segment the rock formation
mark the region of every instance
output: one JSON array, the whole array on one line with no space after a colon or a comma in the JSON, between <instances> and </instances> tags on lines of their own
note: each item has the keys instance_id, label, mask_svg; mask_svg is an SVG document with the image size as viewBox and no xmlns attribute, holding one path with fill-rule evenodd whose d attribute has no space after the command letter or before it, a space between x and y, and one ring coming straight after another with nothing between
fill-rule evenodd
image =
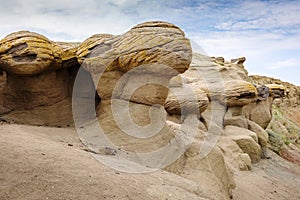
<instances>
[{"instance_id":1,"label":"rock formation","mask_svg":"<svg viewBox=\"0 0 300 200\"><path fill-rule=\"evenodd\" d=\"M286 159L296 163L300 166L300 155L299 157L300 149L300 141L299 137L300 131L300 111L299 107L300 103L300 87L280 80L263 76L259 76L250 76L251 80L254 84L260 85L264 85L270 88L270 90L275 99L272 108L272 119L270 123L267 128L267 131L270 137L271 150L273 150Z\"/></svg>"},{"instance_id":2,"label":"rock formation","mask_svg":"<svg viewBox=\"0 0 300 200\"><path fill-rule=\"evenodd\" d=\"M249 77L243 65L245 57L234 59L227 63L223 57L210 57L192 52L189 40L181 29L174 25L166 22L147 22L138 25L121 35L96 34L81 43L72 43L54 42L39 34L23 31L11 34L0 41L0 67L4 72L1 78L1 119L10 122L38 125L65 126L73 124L72 109L81 140L98 159L116 163L123 162L125 157L130 163L136 163L138 169L146 170L163 169L189 180L198 188L197 195L209 199L230 199L232 190L235 185L232 172L236 170L251 170L251 163L258 163L262 157L266 159L269 136L266 130L272 119L272 105L274 98L282 98L285 92L293 93L280 84L261 83ZM283 98L282 102L289 103Z\"/></svg>"},{"instance_id":3,"label":"rock formation","mask_svg":"<svg viewBox=\"0 0 300 200\"><path fill-rule=\"evenodd\" d=\"M20 31L9 35L0 41L0 68L5 71L7 80L2 91L2 119L19 123L27 123L25 124L64 126L72 124L71 100L72 88L74 80L76 75L76 71L79 67L76 57L76 44L68 43L56 43L51 41L45 37L36 33L25 31Z\"/></svg>"}]
</instances>

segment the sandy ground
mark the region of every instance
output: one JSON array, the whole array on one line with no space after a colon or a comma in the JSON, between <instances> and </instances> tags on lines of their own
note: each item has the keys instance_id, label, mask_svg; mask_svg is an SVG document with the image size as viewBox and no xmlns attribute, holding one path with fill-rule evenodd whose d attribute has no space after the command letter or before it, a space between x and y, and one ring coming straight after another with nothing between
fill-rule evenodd
<instances>
[{"instance_id":1,"label":"sandy ground","mask_svg":"<svg viewBox=\"0 0 300 200\"><path fill-rule=\"evenodd\" d=\"M170 173L162 171L144 174L129 174L116 171L103 165L97 161L88 153L80 142L76 133L72 128L60 128L38 127L19 125L10 125L6 124L0 126L0 200L13 199L132 199L203 199L197 196L195 183ZM273 154L272 159L263 161L253 167L252 171L236 172L235 177L237 187L233 193L234 199L249 200L269 199L280 200L286 199L293 200L300 199L300 168L285 161Z\"/></svg>"},{"instance_id":2,"label":"sandy ground","mask_svg":"<svg viewBox=\"0 0 300 200\"><path fill-rule=\"evenodd\" d=\"M254 165L251 171L240 171L235 173L236 188L233 193L234 199L243 200L300 200L300 167L283 159L274 153L271 152L271 159L266 160L262 160L258 163Z\"/></svg>"}]
</instances>

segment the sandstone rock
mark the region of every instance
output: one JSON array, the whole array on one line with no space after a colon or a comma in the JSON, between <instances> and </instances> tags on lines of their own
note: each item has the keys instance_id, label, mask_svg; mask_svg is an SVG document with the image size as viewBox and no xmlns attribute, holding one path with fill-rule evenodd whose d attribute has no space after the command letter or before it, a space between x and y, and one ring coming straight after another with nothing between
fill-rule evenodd
<instances>
[{"instance_id":1,"label":"sandstone rock","mask_svg":"<svg viewBox=\"0 0 300 200\"><path fill-rule=\"evenodd\" d=\"M47 38L39 34L27 31L21 31L14 33L10 34L0 41L0 68L1 68L9 73L14 75L29 76L39 74L47 70L47 71L56 70L62 67L64 63L76 58L74 47L70 48L66 48L62 47L59 43L55 43L51 41Z\"/></svg>"},{"instance_id":2,"label":"sandstone rock","mask_svg":"<svg viewBox=\"0 0 300 200\"><path fill-rule=\"evenodd\" d=\"M235 116L231 117L226 117L224 120L224 126L230 125L239 127L243 128L247 128L247 119L243 116Z\"/></svg>"},{"instance_id":3,"label":"sandstone rock","mask_svg":"<svg viewBox=\"0 0 300 200\"><path fill-rule=\"evenodd\" d=\"M61 68L67 68L77 66L79 66L78 58L77 58L76 54L78 50L78 44L80 43L74 42L54 42L54 44L55 48L59 48L60 50L60 54L59 58L56 58L60 64L61 66Z\"/></svg>"},{"instance_id":4,"label":"sandstone rock","mask_svg":"<svg viewBox=\"0 0 300 200\"><path fill-rule=\"evenodd\" d=\"M8 108L13 110L18 109L31 109L38 106L52 105L62 100L66 97L72 93L67 89L69 89L68 85L73 83L68 83L67 80L69 77L69 73L65 70L61 70L57 72L51 72L43 74L39 76L27 77L21 77L8 74L8 80L9 80L3 90L3 105Z\"/></svg>"},{"instance_id":5,"label":"sandstone rock","mask_svg":"<svg viewBox=\"0 0 300 200\"><path fill-rule=\"evenodd\" d=\"M259 145L258 144L258 138L256 134L256 133L253 132L246 129L241 128L233 126L226 126L225 129L225 134L231 137L239 146L243 151L245 153L249 154L250 157L252 162L255 163L259 161L261 157L261 149Z\"/></svg>"},{"instance_id":6,"label":"sandstone rock","mask_svg":"<svg viewBox=\"0 0 300 200\"><path fill-rule=\"evenodd\" d=\"M218 64L215 63L213 59L207 56L199 54L193 54L192 61L189 69L180 76L184 78L184 79L187 84L194 84L205 91L209 97L214 95L214 93L218 92L223 89L222 85L223 87L222 78L219 72Z\"/></svg>"},{"instance_id":7,"label":"sandstone rock","mask_svg":"<svg viewBox=\"0 0 300 200\"><path fill-rule=\"evenodd\" d=\"M21 77L8 74L8 81L2 91L3 97L2 105L6 110L1 116L1 118L12 122L24 124L60 126L73 125L72 106L72 100L71 98L73 82L75 77L70 74L65 68L60 70L41 74L39 76Z\"/></svg>"},{"instance_id":8,"label":"sandstone rock","mask_svg":"<svg viewBox=\"0 0 300 200\"><path fill-rule=\"evenodd\" d=\"M218 145L224 154L226 160L229 165L240 170L251 170L251 159L248 154L243 152L241 148L239 147L237 143L232 140L233 139L227 136L221 136L218 141Z\"/></svg>"},{"instance_id":9,"label":"sandstone rock","mask_svg":"<svg viewBox=\"0 0 300 200\"><path fill-rule=\"evenodd\" d=\"M62 127L73 126L74 122L73 120L72 109L71 99L69 98L65 98L65 99L54 104L46 106L42 106L34 107L29 110L27 109L23 109L11 110L8 112L1 115L1 119L11 123L31 125L35 125L39 126L41 125L45 126Z\"/></svg>"},{"instance_id":10,"label":"sandstone rock","mask_svg":"<svg viewBox=\"0 0 300 200\"><path fill-rule=\"evenodd\" d=\"M251 131L247 129L234 126L226 126L225 129L225 133L228 137L229 136L244 135L249 136L257 143L258 143L258 138L256 133Z\"/></svg>"},{"instance_id":11,"label":"sandstone rock","mask_svg":"<svg viewBox=\"0 0 300 200\"><path fill-rule=\"evenodd\" d=\"M77 61L76 53L78 44L76 43L52 42L47 38L39 34L27 31L20 31L7 36L0 41L0 68L7 72L7 80L2 92L3 96L2 105L5 109L1 117L6 120L21 123L40 125L51 125L56 126L69 125L73 123L71 107L71 99L73 84L79 65Z\"/></svg>"},{"instance_id":12,"label":"sandstone rock","mask_svg":"<svg viewBox=\"0 0 300 200\"><path fill-rule=\"evenodd\" d=\"M294 85L287 82L282 81L278 79L268 77L264 76L260 76L256 75L257 76L250 76L251 79L254 84L263 85L267 85L271 88L274 86L279 90L278 92L281 91L283 92L284 91L285 96L280 99L276 105L278 106L286 109L288 107L294 108L300 105L300 101L299 97L300 91L299 86Z\"/></svg>"},{"instance_id":13,"label":"sandstone rock","mask_svg":"<svg viewBox=\"0 0 300 200\"><path fill-rule=\"evenodd\" d=\"M262 153L261 157L264 158L269 158L267 151L268 139L269 141L268 133L260 126L254 122L248 120L248 129L256 133L258 138L258 143L261 147Z\"/></svg>"},{"instance_id":14,"label":"sandstone rock","mask_svg":"<svg viewBox=\"0 0 300 200\"><path fill-rule=\"evenodd\" d=\"M240 135L235 135L237 136L233 136L232 138L239 146L242 150L250 156L252 163L257 163L259 160L260 162L261 155L261 151L260 147L250 136Z\"/></svg>"},{"instance_id":15,"label":"sandstone rock","mask_svg":"<svg viewBox=\"0 0 300 200\"><path fill-rule=\"evenodd\" d=\"M127 94L125 88L121 98L150 105L155 104L163 104L167 94L167 90L163 88L167 86L170 78L176 75L180 72L184 72L188 68L191 61L191 48L189 40L184 37L184 33L177 27L172 24L164 22L147 22L136 26L123 35L115 36L101 37L99 43L90 51L89 55L84 61L83 66L91 73L99 95L102 99L103 92L105 93L108 99L112 93L111 89L115 87L116 80L110 80L110 91L103 91L102 87L102 83L108 81L105 74L110 71L118 71L124 73L130 71L130 83L126 83L123 87L134 87L138 84L154 79L159 76L161 80L159 80L163 87L151 84L148 84L134 93ZM151 92L157 91L151 98ZM101 79L104 75L104 80ZM160 89L163 92L159 93Z\"/></svg>"},{"instance_id":16,"label":"sandstone rock","mask_svg":"<svg viewBox=\"0 0 300 200\"><path fill-rule=\"evenodd\" d=\"M157 104L164 105L165 100L167 97L169 91L168 88L170 77L157 74L137 72L129 72L125 74L117 70L104 72L98 82L98 87L97 91L102 100L108 100L112 98L117 98L148 105L152 105Z\"/></svg>"},{"instance_id":17,"label":"sandstone rock","mask_svg":"<svg viewBox=\"0 0 300 200\"><path fill-rule=\"evenodd\" d=\"M133 102L149 105L153 105L158 104L163 105L167 97L169 90L168 85L170 78L166 76L161 76L152 74L136 73L127 73L123 75L122 80L120 84L121 86L116 88L116 93L121 95L115 95L114 98L118 97L125 100L129 100Z\"/></svg>"},{"instance_id":18,"label":"sandstone rock","mask_svg":"<svg viewBox=\"0 0 300 200\"><path fill-rule=\"evenodd\" d=\"M275 97L273 98L279 98L284 96L285 94L285 90L286 90L284 86L283 85L275 84L266 84L266 86L270 89L270 93Z\"/></svg>"},{"instance_id":19,"label":"sandstone rock","mask_svg":"<svg viewBox=\"0 0 300 200\"><path fill-rule=\"evenodd\" d=\"M239 65L243 65L243 64L246 60L246 58L244 57L239 57L241 58L231 59L231 63Z\"/></svg>"},{"instance_id":20,"label":"sandstone rock","mask_svg":"<svg viewBox=\"0 0 300 200\"><path fill-rule=\"evenodd\" d=\"M222 57L211 57L215 60L213 61L221 65L224 65L225 59Z\"/></svg>"},{"instance_id":21,"label":"sandstone rock","mask_svg":"<svg viewBox=\"0 0 300 200\"><path fill-rule=\"evenodd\" d=\"M259 125L264 129L268 126L272 118L271 107L272 107L273 97L269 97L268 99L264 101L260 101L255 103L249 104L243 107L243 113L246 118L249 119Z\"/></svg>"},{"instance_id":22,"label":"sandstone rock","mask_svg":"<svg viewBox=\"0 0 300 200\"><path fill-rule=\"evenodd\" d=\"M85 124L92 121L96 119L96 113L95 109L99 104L101 100L97 94L91 75L91 74L81 67L78 71L76 78L76 79L72 85L73 89L72 94L72 110L74 122L76 125ZM110 87L110 83L105 86Z\"/></svg>"},{"instance_id":23,"label":"sandstone rock","mask_svg":"<svg viewBox=\"0 0 300 200\"><path fill-rule=\"evenodd\" d=\"M174 77L170 79L169 86L172 87L182 87L185 83L186 85L186 81L185 78L183 78L180 74L176 76L174 76Z\"/></svg>"},{"instance_id":24,"label":"sandstone rock","mask_svg":"<svg viewBox=\"0 0 300 200\"><path fill-rule=\"evenodd\" d=\"M251 159L249 155L250 154L244 153L242 154L240 154L239 157L242 162L241 162L239 166L240 170L251 170Z\"/></svg>"},{"instance_id":25,"label":"sandstone rock","mask_svg":"<svg viewBox=\"0 0 300 200\"><path fill-rule=\"evenodd\" d=\"M115 88L117 87L117 83L120 79L122 77L123 73L117 70L113 70L115 71L110 71L103 73L101 77L98 82L98 87L97 92L99 96L100 96L102 100L107 100L111 99L113 91L115 90L119 97L120 96L121 91L124 86L125 82L119 83L120 89L119 88ZM117 92L118 91L120 92Z\"/></svg>"},{"instance_id":26,"label":"sandstone rock","mask_svg":"<svg viewBox=\"0 0 300 200\"><path fill-rule=\"evenodd\" d=\"M100 48L102 44L103 46L104 44L104 42L110 38L114 36L113 35L107 34L97 34L93 35L84 41L78 46L78 51L77 49L76 55L78 58L79 63L82 64L85 58L87 57L91 57L94 56L89 54L96 48ZM105 49L102 50L106 51L104 50L109 50L109 48Z\"/></svg>"},{"instance_id":27,"label":"sandstone rock","mask_svg":"<svg viewBox=\"0 0 300 200\"><path fill-rule=\"evenodd\" d=\"M168 145L175 135L182 135L175 140L180 146L187 134L180 130L179 128L189 116L193 114L195 110L203 112L207 106L209 102L206 92L196 84L187 84L185 77L181 78L178 76L170 81L171 88L170 92L166 89L168 96L165 105L167 111L173 115L167 117L168 121L162 117L164 114L159 106L149 106L155 104L161 104L159 99L163 99L162 88L155 86L140 87L134 93L130 92L133 88L137 88L142 79L149 83L152 80L158 79L162 80L158 73L159 69L150 68L146 71L122 74L119 85L113 82L115 95L112 100L103 100L98 107L98 117L101 127L108 137L115 145L120 146L124 149L131 152L146 152L156 150ZM231 190L234 186L232 175L226 164L222 154L218 147L213 148L207 157L201 159L199 156L199 149L205 137L202 130L206 130L206 125L199 121L196 130L198 131L194 141L186 152L175 162L165 169L196 182L203 181L204 178L207 185L201 185L198 192L208 197L214 194L214 198L221 199L229 199ZM139 140L139 138L131 137L131 133L142 134L149 124L153 124L154 123L163 122L162 126L156 134L146 140ZM171 91L178 90L183 99L189 100L182 102L189 110L187 118L183 119L180 115L180 107L178 101ZM125 72L116 68L112 70L105 72L102 77L107 77L107 80L117 71ZM219 121L216 123L222 124L223 116L215 110L211 114L212 118L217 117ZM219 108L225 114L225 107L216 100L211 107L213 109ZM101 97L113 92L104 92L100 93L101 89L101 84L106 85L105 81L101 82L101 78L98 87L98 92ZM190 87L197 97L195 100L185 91L185 87ZM219 128L211 128L212 132L222 133L222 127L216 126ZM122 104L114 111L111 107L116 101ZM164 159L170 159L173 155L166 154L160 162L165 162ZM154 157L148 161L150 166L156 162ZM126 104L129 104L129 113L126 114ZM96 138L93 133L86 132L91 137ZM194 103L200 103L200 106L190 106ZM170 80L170 75L167 75L164 80ZM136 125L129 124L128 118ZM96 140L101 142L101 137ZM142 132L137 130L143 128ZM209 124L212 127L214 122ZM117 151L116 156L121 152ZM111 76L107 73L113 73ZM187 102L192 100L196 102ZM155 128L161 126L155 125ZM222 191L216 193L213 191ZM106 90L111 91L112 88ZM119 118L120 122L116 122ZM153 130L153 127L148 131Z\"/></svg>"},{"instance_id":28,"label":"sandstone rock","mask_svg":"<svg viewBox=\"0 0 300 200\"><path fill-rule=\"evenodd\" d=\"M248 128L249 130L254 132L256 133L258 138L258 142L262 147L266 147L268 142L268 134L264 129L254 122L253 122L250 120L248 120Z\"/></svg>"},{"instance_id":29,"label":"sandstone rock","mask_svg":"<svg viewBox=\"0 0 300 200\"><path fill-rule=\"evenodd\" d=\"M194 143L198 143L197 148L191 148L187 150L187 155L194 155L192 156L183 156L170 166L165 169L169 171L196 182L206 182L199 187L199 191L204 197L218 199L230 199L231 190L235 187L233 178L232 173L228 168L221 151L218 147L214 147L210 153L203 159L199 159L199 151L201 143L199 143L199 140L195 140ZM190 151L197 151L194 153L190 153ZM215 190L220 192L214 192Z\"/></svg>"},{"instance_id":30,"label":"sandstone rock","mask_svg":"<svg viewBox=\"0 0 300 200\"><path fill-rule=\"evenodd\" d=\"M1 111L1 118L5 120L17 123L21 123L39 125L64 126L73 124L71 105L71 99L73 84L77 71L78 64L76 56L77 47L78 43L53 42L41 35L26 31L22 31L9 35L0 41L1 45L0 50L0 67L4 70L8 72L4 85L1 101L1 105L5 109Z\"/></svg>"},{"instance_id":31,"label":"sandstone rock","mask_svg":"<svg viewBox=\"0 0 300 200\"><path fill-rule=\"evenodd\" d=\"M132 152L140 152L154 150L166 145L173 137L174 133L166 123L165 125L165 120L166 115L165 111L160 108L153 107L146 105L130 102L123 100L115 99L113 100L106 100L101 102L97 109L99 123L102 129L108 138L112 141L114 145L121 147L125 150ZM148 140L142 140L141 137L146 137ZM153 133L153 137L148 137L150 136L146 134L150 134ZM88 136L83 136L83 138L88 137ZM133 136L136 132L135 138ZM102 139L99 137L99 141ZM97 136L101 137L101 135Z\"/></svg>"},{"instance_id":32,"label":"sandstone rock","mask_svg":"<svg viewBox=\"0 0 300 200\"><path fill-rule=\"evenodd\" d=\"M231 81L225 81L224 86L225 90L224 91L224 99L220 100L225 103L226 103L227 106L242 106L255 102L257 98L257 93L256 89L251 83L244 81L229 80Z\"/></svg>"},{"instance_id":33,"label":"sandstone rock","mask_svg":"<svg viewBox=\"0 0 300 200\"><path fill-rule=\"evenodd\" d=\"M204 119L204 120L207 124L208 128L209 127L211 123L217 125L215 126L219 126L222 130L223 128L223 124L224 116L226 112L226 107L223 105L218 101L211 101L208 106L207 108L201 115Z\"/></svg>"},{"instance_id":34,"label":"sandstone rock","mask_svg":"<svg viewBox=\"0 0 300 200\"><path fill-rule=\"evenodd\" d=\"M94 74L98 73L103 69L107 71L117 68L125 72L143 64L147 64L154 63L166 65L171 68L176 70L179 72L184 72L188 67L191 61L191 48L189 40L184 37L184 33L177 27L166 22L145 22L147 23L140 24L134 27L129 31L123 35L112 37L105 41L103 45L96 46L91 54L92 54L92 58L87 58L84 65L87 70Z\"/></svg>"},{"instance_id":35,"label":"sandstone rock","mask_svg":"<svg viewBox=\"0 0 300 200\"><path fill-rule=\"evenodd\" d=\"M80 125L80 135L82 140L96 156L109 156L104 159L114 159L115 164L120 164L128 158L130 162L152 169L164 169L186 178L197 185L198 189L195 194L214 199L229 199L231 190L235 186L231 169L250 170L251 164L259 161L267 146L268 136L265 130L271 118L271 105L274 97L281 96L282 86L269 85L273 95L265 96L268 92L257 91L253 84L249 82L246 70L243 65L245 58L232 59L229 63L221 57L213 58L199 54L192 54L190 43L181 29L167 22L147 22L138 25L122 35L115 36L104 34L98 34L89 38L79 45L74 43L53 42L38 34L27 32L14 33L0 41L0 68L7 72L7 79L3 79L4 91L0 100L3 106L1 118L10 121L38 125L62 126L72 124L71 101L72 87L80 63L87 78L80 81L74 87L79 88L83 93L75 93L73 97L81 101L73 104L73 110L80 113L79 119L74 119ZM165 148L171 144L177 144L169 149ZM155 154L163 149L163 153ZM165 163L172 164L167 167Z\"/></svg>"},{"instance_id":36,"label":"sandstone rock","mask_svg":"<svg viewBox=\"0 0 300 200\"><path fill-rule=\"evenodd\" d=\"M229 107L226 112L225 116L224 117L224 126L230 125L239 127L244 128L248 128L248 125L247 120L242 114L242 107Z\"/></svg>"},{"instance_id":37,"label":"sandstone rock","mask_svg":"<svg viewBox=\"0 0 300 200\"><path fill-rule=\"evenodd\" d=\"M27 31L20 31L22 32L13 33L7 36L0 41L1 50L0 51L0 64L1 68L10 73L18 75L31 75L40 73L50 67L50 66L54 61L55 53L57 58L60 53L54 51L53 44L45 37L36 33L32 33ZM58 68L58 65L53 64L54 68Z\"/></svg>"},{"instance_id":38,"label":"sandstone rock","mask_svg":"<svg viewBox=\"0 0 300 200\"><path fill-rule=\"evenodd\" d=\"M185 80L186 83L191 83L197 85L205 91L207 92L208 96L212 99L220 99L222 96L224 102L225 88L225 82L234 80L237 82L247 80L247 73L245 69L238 66L234 64L229 64L225 62L224 64L219 64L215 59L217 58L213 58L203 55L194 53L193 55L192 62L190 68L186 72L181 75ZM252 85L250 90L253 90Z\"/></svg>"},{"instance_id":39,"label":"sandstone rock","mask_svg":"<svg viewBox=\"0 0 300 200\"><path fill-rule=\"evenodd\" d=\"M166 110L170 114L180 114L184 115L192 113L196 114L200 114L201 113L207 108L209 101L206 94L202 89L195 87L191 85L186 85L182 87L171 88L171 90L169 93L164 105Z\"/></svg>"},{"instance_id":40,"label":"sandstone rock","mask_svg":"<svg viewBox=\"0 0 300 200\"><path fill-rule=\"evenodd\" d=\"M243 64L245 62L246 58L244 57L239 57L241 58L231 59L231 62L225 61L222 63L218 63L218 61L214 61L219 64L221 65L218 68L218 70L222 76L223 80L228 80L232 79L239 80L250 81L250 79L248 77L248 73Z\"/></svg>"}]
</instances>

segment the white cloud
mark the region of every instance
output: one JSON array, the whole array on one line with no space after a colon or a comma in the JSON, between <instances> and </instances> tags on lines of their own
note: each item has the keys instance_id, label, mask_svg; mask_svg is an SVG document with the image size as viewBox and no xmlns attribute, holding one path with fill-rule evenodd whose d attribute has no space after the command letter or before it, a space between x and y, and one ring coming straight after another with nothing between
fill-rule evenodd
<instances>
[{"instance_id":1,"label":"white cloud","mask_svg":"<svg viewBox=\"0 0 300 200\"><path fill-rule=\"evenodd\" d=\"M270 63L268 68L271 69L287 68L294 67L299 67L300 65L300 59L291 58L291 59L284 60L275 62L274 63Z\"/></svg>"},{"instance_id":2,"label":"white cloud","mask_svg":"<svg viewBox=\"0 0 300 200\"><path fill-rule=\"evenodd\" d=\"M96 33L102 33L121 34L140 22L152 20L165 20L174 23L182 28L193 41L197 42L199 50L213 56L222 56L229 60L241 56L247 56L246 66L251 74L260 73L268 74L271 66L273 76L282 76L281 66L289 67L291 71L288 78L300 84L296 75L300 73L298 67L292 67L295 57L300 57L300 1L296 0L284 1L275 0L271 1L247 0L243 1L223 0L218 1L160 0L151 0L147 1L137 0L63 0L54 0L50 1L44 0L0 0L0 20L0 38L14 31L25 29L38 32L47 36L52 40L81 41Z\"/></svg>"},{"instance_id":3,"label":"white cloud","mask_svg":"<svg viewBox=\"0 0 300 200\"><path fill-rule=\"evenodd\" d=\"M249 31L245 32L239 31L234 32L232 31L228 32L207 33L208 32L190 34L189 37L195 41L199 45L210 55L224 55L224 57L230 58L238 56L242 54L245 56L256 56L263 55L277 51L294 50L300 50L300 46L297 44L300 40L300 34L291 38L283 36L279 34L273 33L260 33L253 31Z\"/></svg>"},{"instance_id":4,"label":"white cloud","mask_svg":"<svg viewBox=\"0 0 300 200\"><path fill-rule=\"evenodd\" d=\"M34 31L39 30L44 34L51 36L51 39L56 40L81 40L95 33L106 33L119 34L126 31L132 26L136 24L135 20L127 13L122 12L128 7L133 6L139 1L129 1L125 0L118 4L116 4L117 1L105 1L87 0L88 1L75 0L57 1L59 0L47 1L38 1L28 0L26 1L18 0L4 1L7 3L2 4L0 8L0 19L6 19L2 21L0 25L0 36L3 37L13 31L16 31L22 29L29 29ZM62 38L56 37L56 35L61 36L60 32L65 34L71 38Z\"/></svg>"},{"instance_id":5,"label":"white cloud","mask_svg":"<svg viewBox=\"0 0 300 200\"><path fill-rule=\"evenodd\" d=\"M245 1L240 4L236 4L232 9L226 9L222 12L225 20L230 20L229 23L223 20L221 22L217 23L215 27L222 30L234 30L257 29L284 28L287 27L300 26L300 1L252 1Z\"/></svg>"}]
</instances>

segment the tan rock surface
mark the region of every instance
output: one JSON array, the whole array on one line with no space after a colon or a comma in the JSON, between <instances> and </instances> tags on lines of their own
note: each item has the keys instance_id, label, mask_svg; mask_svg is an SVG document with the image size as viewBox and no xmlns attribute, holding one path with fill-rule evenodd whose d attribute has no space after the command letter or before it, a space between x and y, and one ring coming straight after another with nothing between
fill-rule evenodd
<instances>
[{"instance_id":1,"label":"tan rock surface","mask_svg":"<svg viewBox=\"0 0 300 200\"><path fill-rule=\"evenodd\" d=\"M164 22L149 22L138 25L122 35L111 37L101 44L95 47L90 58L85 59L84 65L86 69L94 75L115 69L125 72L144 64L149 64L153 63L165 65L179 72L184 72L188 67L191 61L192 52L189 40L184 37L184 33L177 27L171 24ZM148 68L151 72L151 67Z\"/></svg>"},{"instance_id":2,"label":"tan rock surface","mask_svg":"<svg viewBox=\"0 0 300 200\"><path fill-rule=\"evenodd\" d=\"M164 105L166 110L170 114L186 114L190 113L199 114L201 113L207 108L209 101L205 91L204 92L201 88L191 85L185 85L187 86L171 88L171 90L169 93Z\"/></svg>"},{"instance_id":3,"label":"tan rock surface","mask_svg":"<svg viewBox=\"0 0 300 200\"><path fill-rule=\"evenodd\" d=\"M98 45L100 46L107 40L112 37L113 37L113 35L107 34L95 34L85 40L78 46L78 51L77 49L76 55L80 64L82 64L85 58L87 57L91 57L94 55L90 55L90 54L94 48L99 48ZM109 50L108 48L107 50Z\"/></svg>"},{"instance_id":4,"label":"tan rock surface","mask_svg":"<svg viewBox=\"0 0 300 200\"><path fill-rule=\"evenodd\" d=\"M249 104L255 102L257 97L257 91L255 87L250 83L245 81L241 81L231 80L229 81L225 81L224 84L224 95L225 97L224 102L225 102L227 106L241 106Z\"/></svg>"},{"instance_id":5,"label":"tan rock surface","mask_svg":"<svg viewBox=\"0 0 300 200\"><path fill-rule=\"evenodd\" d=\"M226 162L221 150L216 145L204 158L200 158L201 148L202 143L200 138L197 138L183 156L179 158L176 162L166 168L166 170L174 173L193 181L200 182L205 182L205 184L201 185L199 189L204 197L216 199L230 199L232 189L236 186L233 179L233 175ZM218 193L214 192L215 190L219 191Z\"/></svg>"},{"instance_id":6,"label":"tan rock surface","mask_svg":"<svg viewBox=\"0 0 300 200\"><path fill-rule=\"evenodd\" d=\"M264 129L268 126L272 118L272 113L271 106L272 108L273 97L268 97L268 99L264 101L260 101L256 103L252 103L247 105L243 107L243 115L248 119L249 119L259 125Z\"/></svg>"},{"instance_id":7,"label":"tan rock surface","mask_svg":"<svg viewBox=\"0 0 300 200\"><path fill-rule=\"evenodd\" d=\"M233 126L226 126L225 129L225 134L233 139L243 151L243 152L248 154L250 156L252 163L256 163L256 162L260 161L261 157L261 148L258 143L258 139L257 134L247 129L237 127Z\"/></svg>"},{"instance_id":8,"label":"tan rock surface","mask_svg":"<svg viewBox=\"0 0 300 200\"><path fill-rule=\"evenodd\" d=\"M264 76L260 76L256 75L257 76L250 76L250 79L251 77L253 83L261 85L268 85L272 88L274 86L281 90L281 92L284 88L286 95L283 97L275 101L274 104L279 107L285 108L290 107L294 108L300 105L300 101L299 97L300 91L300 87L290 83L282 81L278 79L268 77Z\"/></svg>"},{"instance_id":9,"label":"tan rock surface","mask_svg":"<svg viewBox=\"0 0 300 200\"><path fill-rule=\"evenodd\" d=\"M228 107L226 113L224 117L224 126L230 125L248 129L248 125L247 120L242 114L242 107L237 106L235 107Z\"/></svg>"},{"instance_id":10,"label":"tan rock surface","mask_svg":"<svg viewBox=\"0 0 300 200\"><path fill-rule=\"evenodd\" d=\"M252 165L251 164L251 159L249 155L248 154L243 152L242 150L235 141L232 140L232 138L225 136L221 136L218 141L218 145L224 154L226 160L229 166L234 169L235 168L241 170L251 170Z\"/></svg>"},{"instance_id":11,"label":"tan rock surface","mask_svg":"<svg viewBox=\"0 0 300 200\"><path fill-rule=\"evenodd\" d=\"M243 152L248 154L250 156L251 160L252 163L256 163L260 161L261 157L261 149L259 145L254 141L252 137L243 135L235 135L237 136L232 136L232 138L238 145L243 151Z\"/></svg>"},{"instance_id":12,"label":"tan rock surface","mask_svg":"<svg viewBox=\"0 0 300 200\"><path fill-rule=\"evenodd\" d=\"M51 105L60 101L67 97L70 93L68 85L73 83L68 83L69 73L65 70L61 70L57 72L50 72L39 76L29 77L22 77L10 75L8 73L8 80L9 80L3 90L4 100L4 106L10 109L31 109L38 106Z\"/></svg>"},{"instance_id":13,"label":"tan rock surface","mask_svg":"<svg viewBox=\"0 0 300 200\"><path fill-rule=\"evenodd\" d=\"M83 64L87 77L77 85L84 92L74 97L82 100L73 107L73 111L80 107L79 132L80 138L96 158L105 158L119 167L133 162L135 167L143 166L143 169L160 169L172 177L175 181L150 175L145 189L129 176L121 174L123 180L136 182L135 189L142 190L145 194L129 192L136 195L138 199L230 199L235 185L232 172L251 170L261 158L261 151L265 155L268 142L268 134L264 129L268 126L272 117L271 109L274 98L281 96L285 84L269 85L271 94L265 98L258 99L259 93L250 80L243 65L245 58L241 57L227 62L221 57L210 57L198 54L192 54L190 43L181 29L167 22L148 22L137 25L122 35L114 36L106 34L97 34L80 43L53 42L41 35L29 32L13 33L0 41L0 68L7 72L0 81L3 91L0 98L1 119L11 122L39 125L60 126L69 126L72 122L71 96L73 88L73 84L79 65ZM124 195L126 187L119 187L120 182L115 177L111 179L120 190L114 198L130 198ZM104 189L100 196L110 198L108 190ZM157 185L156 179L166 181L167 185ZM30 135L30 140L40 143L36 136ZM7 151L11 148L15 150L16 146L10 145ZM31 146L25 146L27 151L31 151ZM160 149L164 149L163 153L156 154ZM285 140L283 145L287 145L290 140ZM4 144L10 144L6 138ZM77 178L71 178L76 184ZM34 149L42 150L34 145ZM66 157L58 157L65 161ZM6 170L8 166L2 163ZM109 139L111 143L104 143ZM8 197L0 193L1 197ZM297 148L296 144L290 147ZM177 183L182 183L179 188ZM169 148L170 144L176 144ZM294 154L289 153L286 157ZM57 157L56 153L51 156ZM63 148L59 149L68 152Z\"/></svg>"},{"instance_id":14,"label":"tan rock surface","mask_svg":"<svg viewBox=\"0 0 300 200\"><path fill-rule=\"evenodd\" d=\"M258 142L262 147L266 147L268 142L268 133L264 129L254 122L249 120L248 121L248 128L249 130L254 132L256 133L258 138Z\"/></svg>"},{"instance_id":15,"label":"tan rock surface","mask_svg":"<svg viewBox=\"0 0 300 200\"><path fill-rule=\"evenodd\" d=\"M76 47L72 46L67 48L60 43L55 43L51 41L46 37L36 33L27 31L19 31L11 34L7 36L0 41L0 67L4 70L11 74L25 76L25 75L30 76L42 73L46 70L48 71L55 70L62 68L62 63L76 58Z\"/></svg>"},{"instance_id":16,"label":"tan rock surface","mask_svg":"<svg viewBox=\"0 0 300 200\"><path fill-rule=\"evenodd\" d=\"M114 98L118 97L118 98L142 104L151 105L160 104L158 105L163 105L167 97L169 90L168 88L170 77L158 74L140 73L127 73L122 78L122 82L118 84L121 86L115 89L116 94L121 94L114 97Z\"/></svg>"},{"instance_id":17,"label":"tan rock surface","mask_svg":"<svg viewBox=\"0 0 300 200\"><path fill-rule=\"evenodd\" d=\"M296 151L300 152L300 146L296 143L299 137L300 129L300 111L299 107L300 103L300 87L295 85L278 79L262 76L256 76L258 75L250 77L255 84L261 85L265 85L270 87L271 95L274 99L272 107L272 119L270 123L267 128L267 131L270 137L271 148L274 152L278 153L291 162L297 163L299 153L293 154L288 155L287 152L292 152Z\"/></svg>"}]
</instances>

